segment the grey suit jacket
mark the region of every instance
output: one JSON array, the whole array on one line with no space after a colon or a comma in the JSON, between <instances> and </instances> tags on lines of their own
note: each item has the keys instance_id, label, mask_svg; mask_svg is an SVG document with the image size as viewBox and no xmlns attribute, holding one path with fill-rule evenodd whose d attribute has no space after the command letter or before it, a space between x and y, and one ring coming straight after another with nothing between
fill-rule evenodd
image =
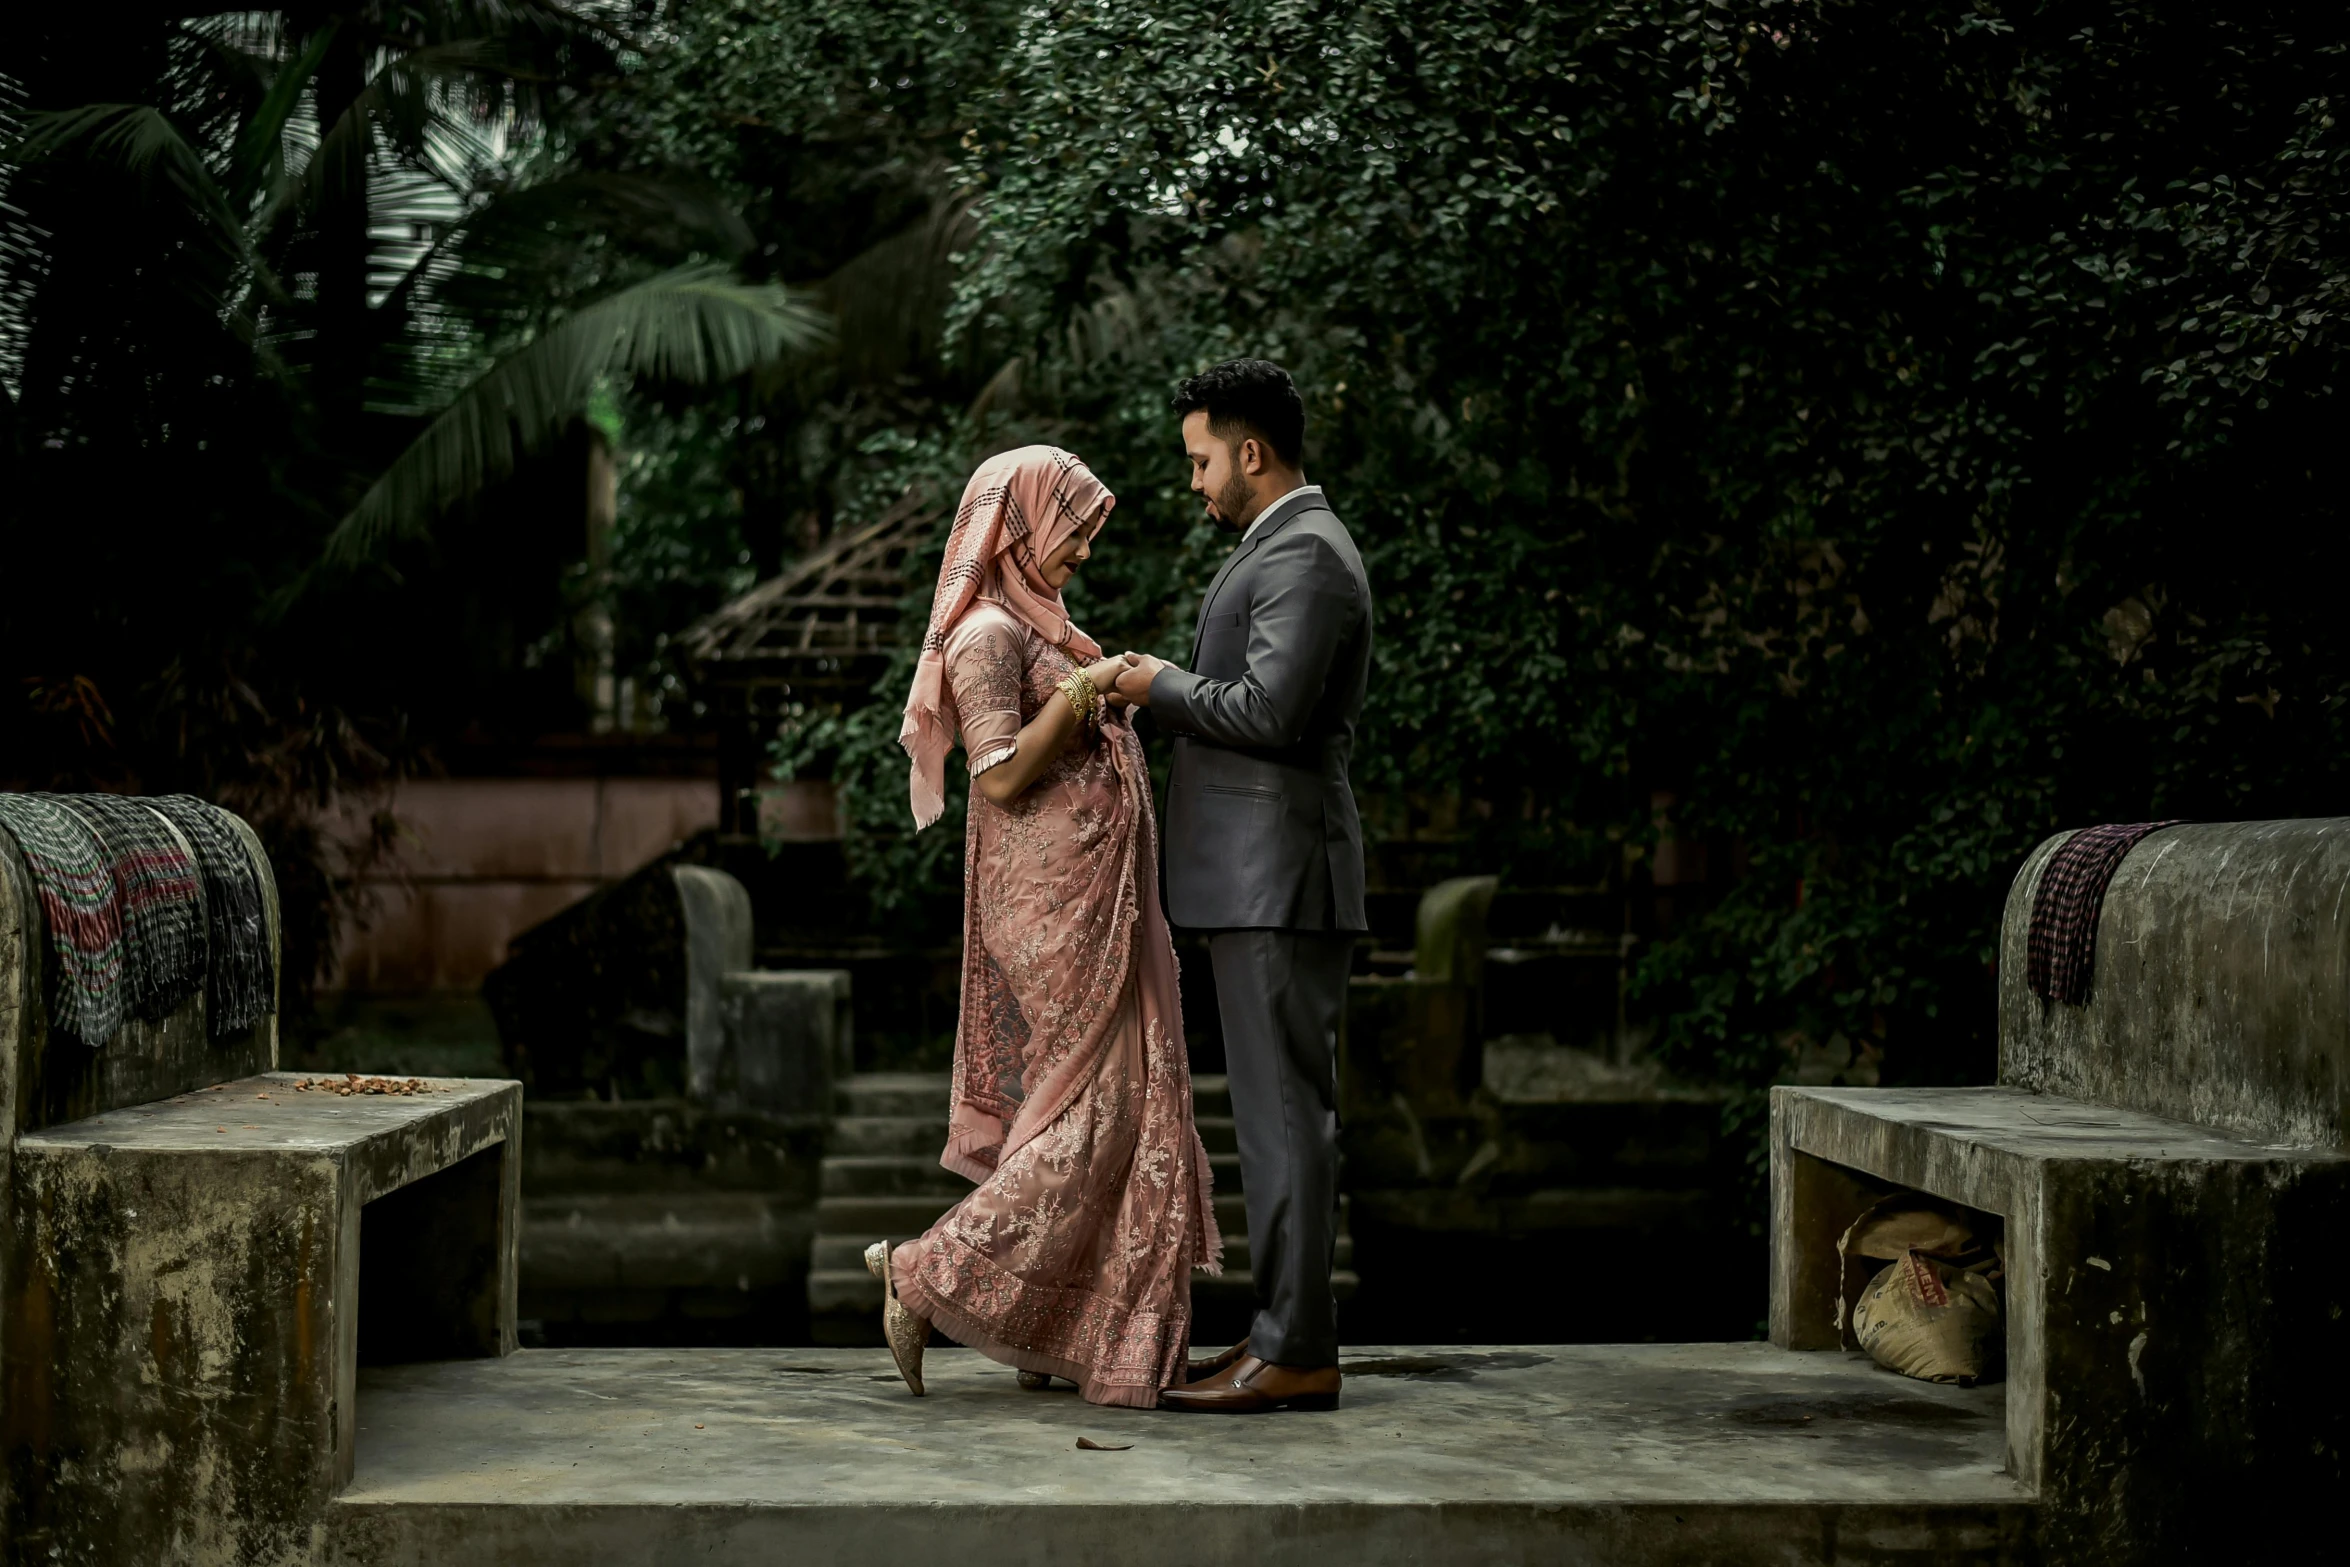
<instances>
[{"instance_id":1,"label":"grey suit jacket","mask_svg":"<svg viewBox=\"0 0 2350 1567\"><path fill-rule=\"evenodd\" d=\"M1151 684L1150 705L1160 729L1175 736L1164 832L1166 913L1173 924L1200 929L1270 928L1351 931L1366 930L1362 836L1348 770L1370 669L1374 612L1367 578L1353 538L1311 485L1278 504L1234 551L1204 596L1190 669L1164 668Z\"/></svg>"}]
</instances>

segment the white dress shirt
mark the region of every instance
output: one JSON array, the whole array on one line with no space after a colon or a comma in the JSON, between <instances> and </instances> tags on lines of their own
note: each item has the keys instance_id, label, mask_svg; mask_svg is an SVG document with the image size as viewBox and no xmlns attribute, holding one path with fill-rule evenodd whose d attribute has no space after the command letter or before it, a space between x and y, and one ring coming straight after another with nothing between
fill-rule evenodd
<instances>
[{"instance_id":1,"label":"white dress shirt","mask_svg":"<svg viewBox=\"0 0 2350 1567\"><path fill-rule=\"evenodd\" d=\"M1313 487L1309 484L1301 484L1261 509L1248 525L1243 534L1243 543L1252 536L1261 522L1289 499Z\"/></svg>"}]
</instances>

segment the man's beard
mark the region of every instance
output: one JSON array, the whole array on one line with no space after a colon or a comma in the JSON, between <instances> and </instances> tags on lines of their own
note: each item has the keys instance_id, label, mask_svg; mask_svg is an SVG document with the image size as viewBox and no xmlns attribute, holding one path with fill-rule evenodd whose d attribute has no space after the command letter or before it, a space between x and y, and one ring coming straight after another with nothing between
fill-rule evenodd
<instances>
[{"instance_id":1,"label":"man's beard","mask_svg":"<svg viewBox=\"0 0 2350 1567\"><path fill-rule=\"evenodd\" d=\"M1214 498L1215 515L1224 525L1237 531L1246 528L1246 520L1243 515L1253 498L1245 478L1236 471Z\"/></svg>"}]
</instances>

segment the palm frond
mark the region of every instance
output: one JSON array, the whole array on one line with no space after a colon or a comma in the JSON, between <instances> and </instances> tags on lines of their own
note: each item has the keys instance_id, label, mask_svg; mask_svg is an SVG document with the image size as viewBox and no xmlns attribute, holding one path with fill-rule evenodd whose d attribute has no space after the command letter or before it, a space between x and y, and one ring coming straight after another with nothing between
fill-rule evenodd
<instances>
[{"instance_id":1,"label":"palm frond","mask_svg":"<svg viewBox=\"0 0 2350 1567\"><path fill-rule=\"evenodd\" d=\"M230 191L240 207L262 188L273 168L281 165L286 130L341 23L332 19L313 38L300 56L277 67L257 107L241 129L231 158Z\"/></svg>"},{"instance_id":2,"label":"palm frond","mask_svg":"<svg viewBox=\"0 0 2350 1567\"><path fill-rule=\"evenodd\" d=\"M34 115L27 120L25 134L0 156L26 163L78 153L92 163L117 167L146 178L160 176L178 191L208 237L226 259L258 269L245 228L215 178L213 170L167 114L149 104L99 103Z\"/></svg>"},{"instance_id":3,"label":"palm frond","mask_svg":"<svg viewBox=\"0 0 2350 1567\"><path fill-rule=\"evenodd\" d=\"M274 196L260 223L266 228L286 209L302 210L316 202L363 190L368 179L374 143L379 134L389 148L422 162L427 135L443 117L434 115L433 92L437 84L463 80L467 74L492 68L503 55L498 41L471 37L425 46L388 57L333 123L325 127L308 159ZM453 120L437 127L444 136L453 135Z\"/></svg>"},{"instance_id":4,"label":"palm frond","mask_svg":"<svg viewBox=\"0 0 2350 1567\"><path fill-rule=\"evenodd\" d=\"M345 567L373 558L395 539L423 532L440 513L512 470L518 456L557 435L576 417L601 379L617 374L702 383L725 379L820 342L828 324L807 299L775 286L744 284L723 266L683 268L618 291L576 312L487 369L448 405L372 486L326 541L327 563Z\"/></svg>"},{"instance_id":5,"label":"palm frond","mask_svg":"<svg viewBox=\"0 0 2350 1567\"><path fill-rule=\"evenodd\" d=\"M410 193L417 238L402 253L380 233L394 213L392 201L373 197L379 231L376 261L397 263L370 285L381 290L379 310L405 324L398 342L389 344L372 371L371 401L379 407L439 406L479 372L482 344L507 341L562 310L606 264L615 245L655 266L709 256L736 257L751 247L749 231L731 205L698 181L618 173L586 173L506 190L448 222L432 223L424 211L434 192L418 188Z\"/></svg>"},{"instance_id":6,"label":"palm frond","mask_svg":"<svg viewBox=\"0 0 2350 1567\"><path fill-rule=\"evenodd\" d=\"M0 158L0 395L12 400L20 393L25 353L30 336L33 304L48 267L44 243L50 236L30 223L25 212L10 201L13 164ZM0 70L0 137L12 144L22 132L24 92L21 82Z\"/></svg>"},{"instance_id":7,"label":"palm frond","mask_svg":"<svg viewBox=\"0 0 2350 1567\"><path fill-rule=\"evenodd\" d=\"M24 134L5 153L12 161L27 162L60 155L80 144L88 156L144 175L158 164L191 166L208 181L211 173L168 116L151 105L127 103L92 103L69 109L45 112L29 117Z\"/></svg>"},{"instance_id":8,"label":"palm frond","mask_svg":"<svg viewBox=\"0 0 2350 1567\"><path fill-rule=\"evenodd\" d=\"M945 315L960 252L972 243L977 225L968 199L939 202L919 220L852 257L823 282L823 290L839 324L843 367L854 379L884 383L911 365L935 359L942 348Z\"/></svg>"},{"instance_id":9,"label":"palm frond","mask_svg":"<svg viewBox=\"0 0 2350 1567\"><path fill-rule=\"evenodd\" d=\"M1147 273L1130 286L1113 278L1096 277L1094 300L1071 311L1055 335L1059 340L1046 352L1027 351L1013 355L998 368L972 400L968 412L975 421L1019 407L1032 389L1051 399L1064 395L1069 379L1112 370L1151 343L1164 312L1153 280Z\"/></svg>"}]
</instances>

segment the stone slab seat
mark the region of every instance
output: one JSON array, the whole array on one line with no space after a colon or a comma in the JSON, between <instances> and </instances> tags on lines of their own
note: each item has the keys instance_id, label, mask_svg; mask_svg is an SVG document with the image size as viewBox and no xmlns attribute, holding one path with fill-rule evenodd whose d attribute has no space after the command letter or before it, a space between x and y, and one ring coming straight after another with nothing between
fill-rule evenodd
<instances>
[{"instance_id":1,"label":"stone slab seat","mask_svg":"<svg viewBox=\"0 0 2350 1567\"><path fill-rule=\"evenodd\" d=\"M1839 1349L1840 1235L1867 1205L1896 1190L1922 1191L1995 1217L2006 1260L2006 1465L2043 1506L2042 1546L2050 1561L2224 1560L2250 1519L2308 1518L2343 1486L2350 1397L2349 1161L2342 1111L2350 1099L2350 821L2185 825L2148 837L2117 870L2101 913L2093 990L2085 1006L2044 1003L2027 988L2029 916L2040 876L2068 833L2049 839L2026 861L2007 898L1999 951L2001 1086L1979 1088L1773 1089L1771 1342L1793 1351Z\"/></svg>"},{"instance_id":2,"label":"stone slab seat","mask_svg":"<svg viewBox=\"0 0 2350 1567\"><path fill-rule=\"evenodd\" d=\"M30 873L12 842L0 836L0 1440L3 1444L0 1562L302 1564L315 1559L323 1508L352 1473L359 1364L504 1355L515 1347L519 1084L425 1079L422 1093L387 1095L297 1089L297 1076L277 1071L276 1017L234 1034L211 1028L202 987L167 1018L130 1023L97 1050L49 1030L43 976L49 945ZM231 817L259 868L274 962L279 911L258 841Z\"/></svg>"},{"instance_id":3,"label":"stone slab seat","mask_svg":"<svg viewBox=\"0 0 2350 1567\"><path fill-rule=\"evenodd\" d=\"M249 1474L248 1551L268 1536L272 1513L290 1530L351 1477L360 1363L504 1355L515 1348L518 1083L429 1079L413 1097L296 1090L296 1075L274 1071L20 1136L13 1170L32 1305L10 1322L11 1421L88 1445L130 1471L139 1453L189 1450L192 1437L236 1433L222 1460Z\"/></svg>"}]
</instances>

